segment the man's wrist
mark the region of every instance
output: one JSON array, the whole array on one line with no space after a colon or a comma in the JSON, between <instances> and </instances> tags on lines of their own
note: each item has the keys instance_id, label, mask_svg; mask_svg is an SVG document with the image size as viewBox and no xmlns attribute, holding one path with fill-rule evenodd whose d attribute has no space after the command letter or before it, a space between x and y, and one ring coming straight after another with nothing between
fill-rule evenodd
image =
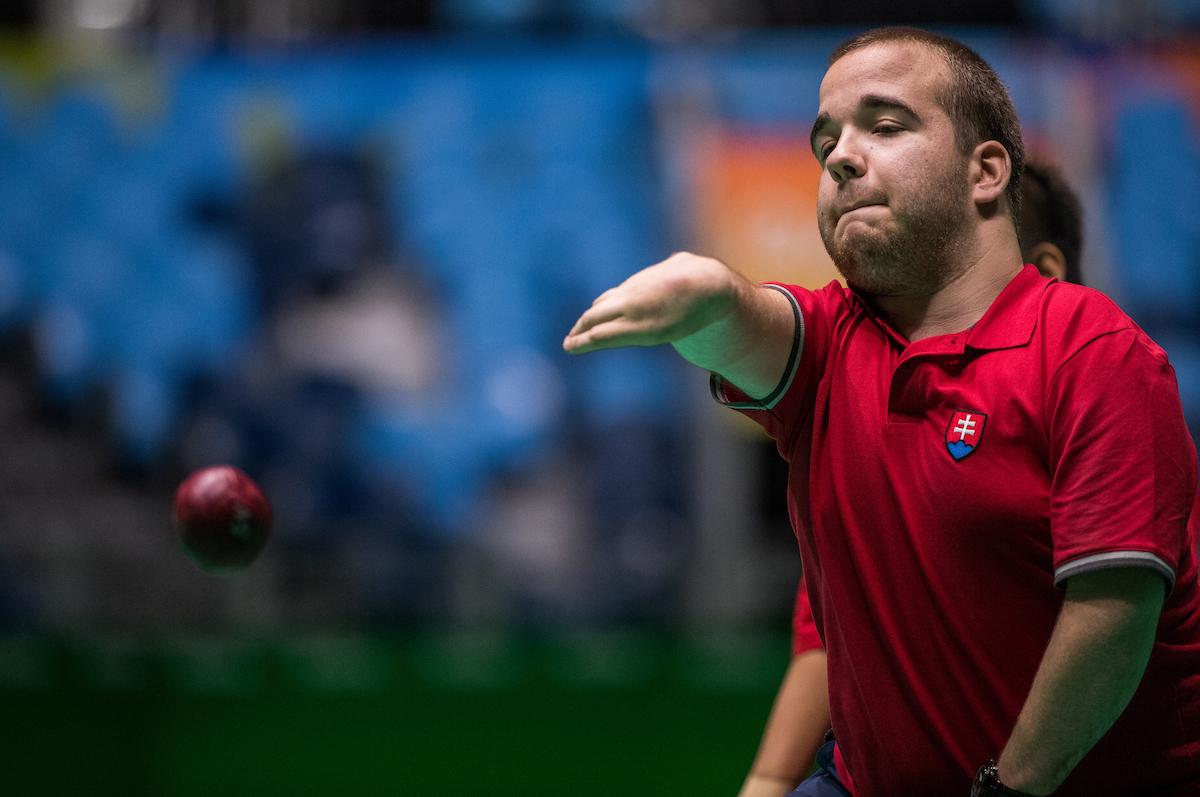
<instances>
[{"instance_id":1,"label":"man's wrist","mask_svg":"<svg viewBox=\"0 0 1200 797\"><path fill-rule=\"evenodd\" d=\"M1026 793L1006 786L1000 781L996 761L988 761L978 770L970 793L971 797L1034 797Z\"/></svg>"}]
</instances>

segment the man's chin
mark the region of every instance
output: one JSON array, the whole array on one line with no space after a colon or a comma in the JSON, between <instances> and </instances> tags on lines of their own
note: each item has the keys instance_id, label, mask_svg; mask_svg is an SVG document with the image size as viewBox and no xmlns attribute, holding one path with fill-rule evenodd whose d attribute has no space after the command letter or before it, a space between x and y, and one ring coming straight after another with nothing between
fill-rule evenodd
<instances>
[{"instance_id":1,"label":"man's chin","mask_svg":"<svg viewBox=\"0 0 1200 797\"><path fill-rule=\"evenodd\" d=\"M880 227L860 221L852 221L844 225L840 225L836 231L836 240L838 248L843 252L852 253L868 258L875 257L889 248L889 242L893 236Z\"/></svg>"}]
</instances>

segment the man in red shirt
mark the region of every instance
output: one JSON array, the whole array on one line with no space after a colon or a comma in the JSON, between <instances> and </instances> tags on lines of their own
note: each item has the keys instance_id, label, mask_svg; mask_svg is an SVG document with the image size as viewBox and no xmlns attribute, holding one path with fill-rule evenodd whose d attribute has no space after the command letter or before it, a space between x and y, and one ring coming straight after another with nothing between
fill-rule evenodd
<instances>
[{"instance_id":1,"label":"man in red shirt","mask_svg":"<svg viewBox=\"0 0 1200 797\"><path fill-rule=\"evenodd\" d=\"M779 690L751 770L737 797L786 797L812 766L830 723L827 693L826 657L802 580L796 592L793 618L792 657ZM1020 180L1021 208L1018 230L1024 262L1034 264L1042 275L1081 284L1082 204L1055 164L1032 156L1026 160ZM821 782L836 779L838 773L821 770L791 797L806 797L817 793ZM821 753L822 761L833 759L833 749L829 746Z\"/></svg>"},{"instance_id":2,"label":"man in red shirt","mask_svg":"<svg viewBox=\"0 0 1200 797\"><path fill-rule=\"evenodd\" d=\"M1106 298L1085 288L1046 280L1023 262L1015 229L1023 152L1017 120L1003 85L980 57L953 39L913 29L881 29L855 38L836 50L821 86L812 144L822 165L817 221L826 247L851 287L755 286L719 261L682 253L636 274L596 299L563 340L569 353L670 342L684 358L713 372L714 396L760 421L789 463L789 512L800 546L814 618L829 658L829 702L845 773L860 797L1002 794L1184 797L1200 790L1200 584L1186 526L1195 493L1197 458L1183 420L1174 374L1162 351Z\"/></svg>"}]
</instances>

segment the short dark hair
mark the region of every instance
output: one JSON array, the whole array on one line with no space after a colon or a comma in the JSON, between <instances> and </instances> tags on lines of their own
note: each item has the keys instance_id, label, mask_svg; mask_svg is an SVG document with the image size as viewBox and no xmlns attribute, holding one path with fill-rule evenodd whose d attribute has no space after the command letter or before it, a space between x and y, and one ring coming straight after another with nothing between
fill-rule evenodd
<instances>
[{"instance_id":1,"label":"short dark hair","mask_svg":"<svg viewBox=\"0 0 1200 797\"><path fill-rule=\"evenodd\" d=\"M1032 155L1026 162L1022 187L1023 200L1018 228L1018 235L1023 253L1028 253L1031 247L1041 242L1052 242L1063 252L1066 272L1065 280L1081 284L1082 278L1080 264L1083 240L1083 212L1079 197L1064 178L1059 168L1049 161Z\"/></svg>"},{"instance_id":2,"label":"short dark hair","mask_svg":"<svg viewBox=\"0 0 1200 797\"><path fill-rule=\"evenodd\" d=\"M956 39L919 28L894 26L872 29L845 41L834 50L829 61L830 65L851 52L877 44L896 43L914 43L932 47L940 52L950 67L951 83L940 100L954 123L956 143L963 154L967 154L980 142L994 140L1004 146L1010 156L1011 175L1005 192L1014 221L1019 217L1021 197L1020 181L1024 166L1024 147L1018 117L1006 87L992 68L979 54Z\"/></svg>"}]
</instances>

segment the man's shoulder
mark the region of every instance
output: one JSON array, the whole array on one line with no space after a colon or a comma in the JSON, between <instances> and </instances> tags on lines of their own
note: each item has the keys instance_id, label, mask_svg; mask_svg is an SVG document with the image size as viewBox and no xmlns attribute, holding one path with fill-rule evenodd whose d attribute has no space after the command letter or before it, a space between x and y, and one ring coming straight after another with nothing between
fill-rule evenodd
<instances>
[{"instance_id":1,"label":"man's shoulder","mask_svg":"<svg viewBox=\"0 0 1200 797\"><path fill-rule=\"evenodd\" d=\"M1100 335L1131 329L1138 329L1136 324L1110 297L1095 289L1069 282L1053 281L1047 285L1042 298L1041 318L1046 322L1046 333L1061 336L1066 343L1075 342L1082 343Z\"/></svg>"},{"instance_id":2,"label":"man's shoulder","mask_svg":"<svg viewBox=\"0 0 1200 797\"><path fill-rule=\"evenodd\" d=\"M825 317L832 317L853 313L856 309L856 297L848 287L835 279L822 287L813 288L782 282L772 282L763 284L780 289L791 295L805 316L816 314Z\"/></svg>"},{"instance_id":3,"label":"man's shoulder","mask_svg":"<svg viewBox=\"0 0 1200 797\"><path fill-rule=\"evenodd\" d=\"M1061 356L1069 357L1094 341L1114 335L1127 337L1154 358L1166 358L1165 353L1117 303L1101 291L1073 283L1052 281L1043 293L1041 314L1044 338L1049 348L1057 349Z\"/></svg>"},{"instance_id":4,"label":"man's shoulder","mask_svg":"<svg viewBox=\"0 0 1200 797\"><path fill-rule=\"evenodd\" d=\"M797 296L802 296L806 295L816 297L823 301L848 301L853 295L849 288L837 280L832 280L822 287L812 288L784 281L772 281L763 283L764 285L781 288Z\"/></svg>"}]
</instances>

